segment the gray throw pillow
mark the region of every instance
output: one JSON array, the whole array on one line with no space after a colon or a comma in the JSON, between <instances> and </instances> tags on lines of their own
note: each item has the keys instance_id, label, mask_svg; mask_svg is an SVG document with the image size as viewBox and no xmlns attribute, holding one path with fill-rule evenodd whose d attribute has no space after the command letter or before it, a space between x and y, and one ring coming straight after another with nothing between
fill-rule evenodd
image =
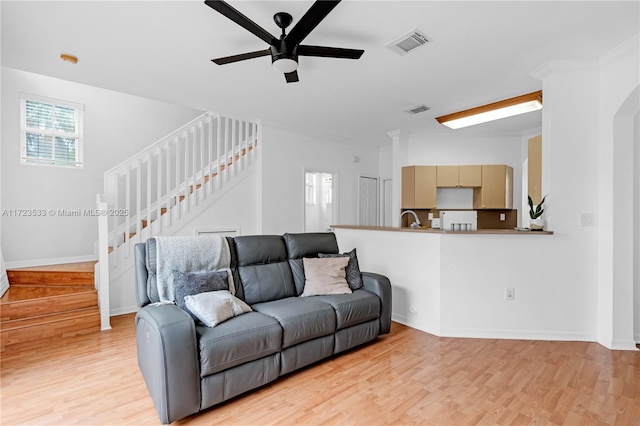
<instances>
[{"instance_id":1,"label":"gray throw pillow","mask_svg":"<svg viewBox=\"0 0 640 426\"><path fill-rule=\"evenodd\" d=\"M337 257L349 257L349 261L346 268L346 280L351 290L356 290L362 288L363 286L362 276L359 268L359 264L357 258L356 249L354 248L351 252L340 254L329 254L319 253L318 257L322 258Z\"/></svg>"},{"instance_id":2,"label":"gray throw pillow","mask_svg":"<svg viewBox=\"0 0 640 426\"><path fill-rule=\"evenodd\" d=\"M193 272L185 273L174 270L173 273L176 305L188 312L197 319L195 315L189 311L185 304L184 297L195 295L206 292L224 290L229 290L227 271L221 271Z\"/></svg>"}]
</instances>

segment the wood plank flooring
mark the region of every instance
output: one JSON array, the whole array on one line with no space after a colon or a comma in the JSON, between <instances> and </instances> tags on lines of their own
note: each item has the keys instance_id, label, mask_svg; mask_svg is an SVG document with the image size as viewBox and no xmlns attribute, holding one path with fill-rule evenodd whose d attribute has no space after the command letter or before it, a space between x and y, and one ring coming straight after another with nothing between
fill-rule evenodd
<instances>
[{"instance_id":1,"label":"wood plank flooring","mask_svg":"<svg viewBox=\"0 0 640 426\"><path fill-rule=\"evenodd\" d=\"M281 378L272 384L175 423L213 425L336 425L340 424L367 425L473 425L477 424L552 425L640 425L640 352L610 351L596 343L440 338L394 323L390 334L374 342ZM45 425L89 424L94 425L135 425L160 424L137 365L133 314L111 318L113 330L74 337L23 350L11 349L4 352L0 362L2 395L0 421L2 425L30 424Z\"/></svg>"}]
</instances>

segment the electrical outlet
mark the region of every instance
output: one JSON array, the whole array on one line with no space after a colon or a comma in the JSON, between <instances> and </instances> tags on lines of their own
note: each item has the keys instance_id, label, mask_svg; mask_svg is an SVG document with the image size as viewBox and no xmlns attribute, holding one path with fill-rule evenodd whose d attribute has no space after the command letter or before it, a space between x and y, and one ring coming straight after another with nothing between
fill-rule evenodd
<instances>
[{"instance_id":1,"label":"electrical outlet","mask_svg":"<svg viewBox=\"0 0 640 426\"><path fill-rule=\"evenodd\" d=\"M505 300L514 300L515 296L515 292L514 288L505 288Z\"/></svg>"},{"instance_id":2,"label":"electrical outlet","mask_svg":"<svg viewBox=\"0 0 640 426\"><path fill-rule=\"evenodd\" d=\"M503 213L501 213L500 216L500 221L505 221L506 219L506 215Z\"/></svg>"}]
</instances>

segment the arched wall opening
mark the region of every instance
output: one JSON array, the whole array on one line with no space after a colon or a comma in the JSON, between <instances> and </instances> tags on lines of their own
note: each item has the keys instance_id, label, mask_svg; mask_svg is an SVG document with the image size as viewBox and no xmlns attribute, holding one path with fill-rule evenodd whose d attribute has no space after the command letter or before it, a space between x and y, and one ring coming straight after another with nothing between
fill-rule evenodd
<instances>
[{"instance_id":1,"label":"arched wall opening","mask_svg":"<svg viewBox=\"0 0 640 426\"><path fill-rule=\"evenodd\" d=\"M614 155L613 196L614 214L612 218L615 243L613 249L613 319L614 339L624 339L633 336L636 343L640 343L640 197L640 150L638 117L640 113L640 86L637 86L621 105L613 118L613 149Z\"/></svg>"}]
</instances>

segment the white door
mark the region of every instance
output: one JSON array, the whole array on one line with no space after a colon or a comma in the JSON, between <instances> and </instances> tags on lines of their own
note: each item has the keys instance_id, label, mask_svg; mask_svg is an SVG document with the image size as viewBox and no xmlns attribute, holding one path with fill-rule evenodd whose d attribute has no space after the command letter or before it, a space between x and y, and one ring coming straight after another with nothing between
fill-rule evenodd
<instances>
[{"instance_id":1,"label":"white door","mask_svg":"<svg viewBox=\"0 0 640 426\"><path fill-rule=\"evenodd\" d=\"M360 176L359 181L359 219L358 224L362 226L379 226L378 215L379 206L378 197L378 178L370 177Z\"/></svg>"}]
</instances>

